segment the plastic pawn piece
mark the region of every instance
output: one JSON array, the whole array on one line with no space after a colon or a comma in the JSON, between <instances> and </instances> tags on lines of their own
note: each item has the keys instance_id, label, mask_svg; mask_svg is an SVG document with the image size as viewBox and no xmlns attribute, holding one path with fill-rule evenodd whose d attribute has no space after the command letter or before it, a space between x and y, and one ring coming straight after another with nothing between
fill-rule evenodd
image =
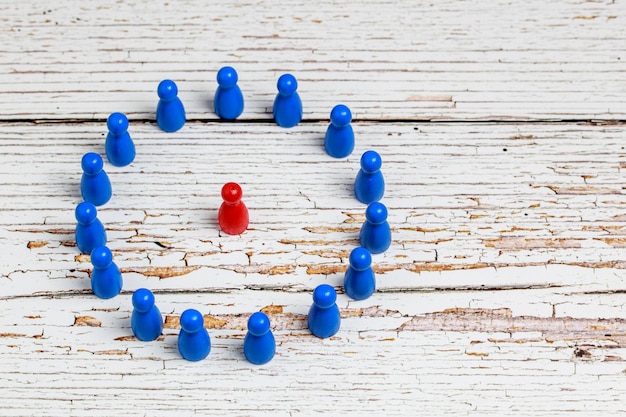
<instances>
[{"instance_id":1,"label":"plastic pawn piece","mask_svg":"<svg viewBox=\"0 0 626 417\"><path fill-rule=\"evenodd\" d=\"M375 201L368 206L365 213L366 219L360 230L360 245L368 250L372 254L379 254L385 252L389 247L392 241L390 225L387 221L388 211L384 204Z\"/></svg>"},{"instance_id":2,"label":"plastic pawn piece","mask_svg":"<svg viewBox=\"0 0 626 417\"><path fill-rule=\"evenodd\" d=\"M133 162L136 154L135 146L128 132L129 123L127 117L121 113L117 112L111 114L107 120L108 133L105 142L105 151L109 162L113 165L121 167L126 166Z\"/></svg>"},{"instance_id":3,"label":"plastic pawn piece","mask_svg":"<svg viewBox=\"0 0 626 417\"><path fill-rule=\"evenodd\" d=\"M355 144L354 132L350 123L352 119L352 115L349 108L343 104L339 104L333 108L330 114L330 123L326 131L324 144L326 152L332 157L337 158L343 158L349 156L353 151Z\"/></svg>"},{"instance_id":4,"label":"plastic pawn piece","mask_svg":"<svg viewBox=\"0 0 626 417\"><path fill-rule=\"evenodd\" d=\"M156 122L160 129L166 132L175 132L182 128L186 120L185 110L181 100L178 97L178 89L174 81L167 79L160 82L157 91L159 98L159 100L156 111Z\"/></svg>"},{"instance_id":5,"label":"plastic pawn piece","mask_svg":"<svg viewBox=\"0 0 626 417\"><path fill-rule=\"evenodd\" d=\"M92 251L90 256L93 267L91 278L91 285L93 293L98 297L102 299L107 299L112 298L120 293L123 285L122 275L118 267L113 261L112 252L105 246L98 246Z\"/></svg>"},{"instance_id":6,"label":"plastic pawn piece","mask_svg":"<svg viewBox=\"0 0 626 417\"><path fill-rule=\"evenodd\" d=\"M302 103L299 95L297 91L298 85L296 78L290 74L283 74L278 80L277 85L278 93L275 98L273 106L273 115L276 122L279 126L286 128L294 127L302 120L303 112Z\"/></svg>"},{"instance_id":7,"label":"plastic pawn piece","mask_svg":"<svg viewBox=\"0 0 626 417\"><path fill-rule=\"evenodd\" d=\"M155 304L155 298L152 292L145 288L140 288L135 291L132 296L133 311L131 317L131 326L134 336L141 341L152 341L156 339L161 335L163 328L163 319L160 311Z\"/></svg>"},{"instance_id":8,"label":"plastic pawn piece","mask_svg":"<svg viewBox=\"0 0 626 417\"><path fill-rule=\"evenodd\" d=\"M248 361L254 364L261 365L267 363L274 357L276 346L275 339L270 329L270 322L268 316L262 312L255 312L250 317L248 321L248 331L244 339L243 351L245 356Z\"/></svg>"},{"instance_id":9,"label":"plastic pawn piece","mask_svg":"<svg viewBox=\"0 0 626 417\"><path fill-rule=\"evenodd\" d=\"M327 284L321 284L313 291L313 302L308 314L308 326L312 334L320 338L328 338L336 334L339 330L341 321L339 308L336 304L337 295L333 287Z\"/></svg>"},{"instance_id":10,"label":"plastic pawn piece","mask_svg":"<svg viewBox=\"0 0 626 417\"><path fill-rule=\"evenodd\" d=\"M181 329L178 338L178 348L179 352L183 358L189 361L199 361L205 359L210 352L211 348L210 338L208 332L204 327L204 319L202 315L199 311L193 309L189 309L184 311L180 317L180 321Z\"/></svg>"},{"instance_id":11,"label":"plastic pawn piece","mask_svg":"<svg viewBox=\"0 0 626 417\"><path fill-rule=\"evenodd\" d=\"M361 203L368 204L379 200L383 197L385 189L385 184L383 175L380 170L382 165L382 161L380 155L372 149L363 153L360 160L360 169L356 177L354 185L354 192L355 196Z\"/></svg>"},{"instance_id":12,"label":"plastic pawn piece","mask_svg":"<svg viewBox=\"0 0 626 417\"><path fill-rule=\"evenodd\" d=\"M81 193L84 200L91 203L95 206L100 206L106 204L110 199L112 195L112 189L110 179L103 169L104 163L101 156L96 153L91 152L85 154L82 158L81 165L83 172L80 185Z\"/></svg>"},{"instance_id":13,"label":"plastic pawn piece","mask_svg":"<svg viewBox=\"0 0 626 417\"><path fill-rule=\"evenodd\" d=\"M75 230L75 236L76 244L81 253L86 254L90 254L95 247L106 245L106 232L104 226L97 217L97 209L91 202L80 202L75 209L75 216L77 223Z\"/></svg>"},{"instance_id":14,"label":"plastic pawn piece","mask_svg":"<svg viewBox=\"0 0 626 417\"><path fill-rule=\"evenodd\" d=\"M355 300L363 300L369 298L374 292L376 287L375 276L374 272L371 266L372 258L368 250L362 247L357 247L350 252L349 260L350 264L347 269L344 278L344 289L346 294L351 298Z\"/></svg>"},{"instance_id":15,"label":"plastic pawn piece","mask_svg":"<svg viewBox=\"0 0 626 417\"><path fill-rule=\"evenodd\" d=\"M231 235L238 235L247 230L249 223L249 213L247 208L243 201L241 201L242 195L242 189L237 183L229 182L222 187L221 193L223 200L218 212L218 222L221 229L224 233Z\"/></svg>"},{"instance_id":16,"label":"plastic pawn piece","mask_svg":"<svg viewBox=\"0 0 626 417\"><path fill-rule=\"evenodd\" d=\"M215 93L214 100L214 109L217 116L225 120L233 120L237 118L242 114L244 107L244 100L242 92L237 84L238 80L238 75L234 68L226 66L220 69L217 74L217 79L218 87Z\"/></svg>"}]
</instances>

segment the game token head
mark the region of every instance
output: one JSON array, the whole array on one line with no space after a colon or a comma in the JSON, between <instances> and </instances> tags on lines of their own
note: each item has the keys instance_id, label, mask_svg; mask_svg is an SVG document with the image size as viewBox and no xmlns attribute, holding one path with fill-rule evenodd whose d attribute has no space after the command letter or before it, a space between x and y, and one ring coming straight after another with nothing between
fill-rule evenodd
<instances>
[{"instance_id":1,"label":"game token head","mask_svg":"<svg viewBox=\"0 0 626 417\"><path fill-rule=\"evenodd\" d=\"M248 330L252 335L257 336L261 336L265 334L269 331L270 327L270 322L268 317L265 313L261 312L254 312L250 317L248 321Z\"/></svg>"},{"instance_id":2,"label":"game token head","mask_svg":"<svg viewBox=\"0 0 626 417\"><path fill-rule=\"evenodd\" d=\"M322 284L317 286L313 294L313 301L316 306L320 308L328 308L332 306L336 301L337 296L335 291L333 287L327 284Z\"/></svg>"},{"instance_id":3,"label":"game token head","mask_svg":"<svg viewBox=\"0 0 626 417\"><path fill-rule=\"evenodd\" d=\"M89 202L82 202L77 205L75 212L75 217L78 223L85 225L92 223L96 219L97 215L97 211L96 206Z\"/></svg>"},{"instance_id":4,"label":"game token head","mask_svg":"<svg viewBox=\"0 0 626 417\"><path fill-rule=\"evenodd\" d=\"M90 175L94 175L102 171L104 165L102 157L98 154L93 152L85 153L82 158L81 165L82 169L86 174Z\"/></svg>"},{"instance_id":5,"label":"game token head","mask_svg":"<svg viewBox=\"0 0 626 417\"><path fill-rule=\"evenodd\" d=\"M342 127L346 126L350 123L352 119L352 115L350 110L346 105L340 104L334 107L330 113L330 117L331 123L337 127Z\"/></svg>"},{"instance_id":6,"label":"game token head","mask_svg":"<svg viewBox=\"0 0 626 417\"><path fill-rule=\"evenodd\" d=\"M155 298L152 292L145 288L140 288L135 291L132 296L132 302L134 309L140 312L147 312L154 306L155 302Z\"/></svg>"},{"instance_id":7,"label":"game token head","mask_svg":"<svg viewBox=\"0 0 626 417\"><path fill-rule=\"evenodd\" d=\"M349 258L350 266L356 270L362 271L370 267L372 262L372 258L370 252L366 249L362 247L357 247L351 251Z\"/></svg>"},{"instance_id":8,"label":"game token head","mask_svg":"<svg viewBox=\"0 0 626 417\"><path fill-rule=\"evenodd\" d=\"M365 213L367 221L373 224L381 224L387 220L388 213L387 209L383 203L377 202L372 202L367 208Z\"/></svg>"},{"instance_id":9,"label":"game token head","mask_svg":"<svg viewBox=\"0 0 626 417\"><path fill-rule=\"evenodd\" d=\"M379 154L372 150L364 152L360 160L361 168L364 172L371 173L378 171L382 165L382 160Z\"/></svg>"},{"instance_id":10,"label":"game token head","mask_svg":"<svg viewBox=\"0 0 626 417\"><path fill-rule=\"evenodd\" d=\"M177 96L178 90L176 85L174 81L167 79L162 81L161 81L158 87L157 91L159 98L165 101L171 100Z\"/></svg>"},{"instance_id":11,"label":"game token head","mask_svg":"<svg viewBox=\"0 0 626 417\"><path fill-rule=\"evenodd\" d=\"M230 88L235 86L238 80L238 75L235 69L229 66L225 66L220 69L217 74L217 81L219 85L224 88Z\"/></svg>"},{"instance_id":12,"label":"game token head","mask_svg":"<svg viewBox=\"0 0 626 417\"><path fill-rule=\"evenodd\" d=\"M236 203L241 200L242 196L242 190L238 183L230 182L225 184L222 188L221 193L223 200L228 203Z\"/></svg>"},{"instance_id":13,"label":"game token head","mask_svg":"<svg viewBox=\"0 0 626 417\"><path fill-rule=\"evenodd\" d=\"M277 88L280 94L286 96L291 95L296 92L298 85L296 79L293 75L289 74L284 74L278 79L277 84Z\"/></svg>"},{"instance_id":14,"label":"game token head","mask_svg":"<svg viewBox=\"0 0 626 417\"><path fill-rule=\"evenodd\" d=\"M90 255L91 262L95 268L103 269L107 267L112 263L113 259L112 254L109 248L105 246L100 246L93 249Z\"/></svg>"},{"instance_id":15,"label":"game token head","mask_svg":"<svg viewBox=\"0 0 626 417\"><path fill-rule=\"evenodd\" d=\"M198 331L204 327L204 319L201 313L194 309L188 309L183 312L180 317L180 322L181 328L185 331L189 333L193 333Z\"/></svg>"},{"instance_id":16,"label":"game token head","mask_svg":"<svg viewBox=\"0 0 626 417\"><path fill-rule=\"evenodd\" d=\"M110 115L107 120L107 127L109 131L113 134L117 136L123 134L128 130L129 124L127 117L123 113L115 112Z\"/></svg>"}]
</instances>

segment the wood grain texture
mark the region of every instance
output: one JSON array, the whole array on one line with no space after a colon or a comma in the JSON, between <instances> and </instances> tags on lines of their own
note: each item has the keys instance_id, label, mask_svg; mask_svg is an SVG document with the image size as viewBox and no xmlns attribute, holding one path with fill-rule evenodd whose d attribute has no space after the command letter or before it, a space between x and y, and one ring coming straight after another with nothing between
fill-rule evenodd
<instances>
[{"instance_id":1,"label":"wood grain texture","mask_svg":"<svg viewBox=\"0 0 626 417\"><path fill-rule=\"evenodd\" d=\"M98 1L0 2L0 186L0 416L307 416L312 415L397 416L601 416L626 414L626 294L624 162L626 130L626 6L620 1L371 1L147 2ZM115 110L129 115L138 158L127 168L106 167L113 184L114 198L98 211L124 279L124 292L111 300L99 300L90 292L90 257L79 254L74 242L74 208L80 201L80 157L89 150L104 154L105 118ZM356 246L365 208L351 196L360 154L370 148L382 154L393 246L384 254L374 256L378 290L369 300L352 301L343 293L342 282L350 250ZM322 282L337 288L343 328L332 339L316 339L305 326L313 289ZM190 364L178 356L176 345L180 314L189 307L201 310L212 338L213 350L205 361ZM136 341L130 328L131 293L140 286L152 289L165 319L164 334L152 344ZM246 111L236 123L218 122L212 110L216 71L223 65L236 66L246 101ZM252 366L243 358L242 345L248 316L259 309L269 314L277 343L277 356L265 366ZM293 129L281 129L270 120L276 80L284 71L297 75L306 120ZM357 147L350 157L338 161L324 154L323 139L330 110L339 101L351 106ZM180 132L166 135L153 124L157 83L166 77L176 80L190 120ZM216 225L222 184L239 181L251 216L250 229L240 236L223 236Z\"/></svg>"},{"instance_id":2,"label":"wood grain texture","mask_svg":"<svg viewBox=\"0 0 626 417\"><path fill-rule=\"evenodd\" d=\"M64 0L45 5L27 1L0 3L0 20L5 30L0 31L0 118L4 120L39 120L104 119L113 111L124 111L133 119L153 119L157 99L156 86L164 77L176 80L190 120L215 120L212 107L216 71L225 64L236 66L247 103L242 119L270 119L276 80L284 72L293 72L298 77L306 120L326 120L335 103L349 104L358 120L517 120L626 119L626 47L624 26L626 7L619 1L539 1L512 2L508 0L461 2L390 1L340 2L325 0L312 3L285 1L225 2L186 1L80 2Z\"/></svg>"},{"instance_id":3,"label":"wood grain texture","mask_svg":"<svg viewBox=\"0 0 626 417\"><path fill-rule=\"evenodd\" d=\"M318 340L306 332L301 314L269 314L276 326L277 356L267 366L253 366L244 361L241 349L245 320L243 315L222 316L228 324L209 327L214 347L208 359L198 364L181 360L176 353L176 329L168 325L159 341L144 344L130 337L128 295L122 295L106 303L83 297L39 299L35 317L23 317L17 300L3 305L24 334L3 336L2 343L3 415L57 415L64 414L89 415L121 414L128 415L215 415L222 413L237 415L312 415L320 413L355 415L379 415L381 408L392 415L412 415L418 408L423 415L440 415L446 413L522 415L596 415L623 411L624 343L612 338L601 339L590 335L577 340L554 338L541 331L456 331L446 328L399 329L406 319L400 315L344 315L343 329L330 340ZM156 298L167 313L195 304L212 311L215 305L230 301L237 304L258 302L253 293L241 293L234 299L215 294L159 294ZM308 296L283 294L291 309L304 311ZM85 312L93 318L87 320L78 320ZM455 313L449 317L458 323Z\"/></svg>"}]
</instances>

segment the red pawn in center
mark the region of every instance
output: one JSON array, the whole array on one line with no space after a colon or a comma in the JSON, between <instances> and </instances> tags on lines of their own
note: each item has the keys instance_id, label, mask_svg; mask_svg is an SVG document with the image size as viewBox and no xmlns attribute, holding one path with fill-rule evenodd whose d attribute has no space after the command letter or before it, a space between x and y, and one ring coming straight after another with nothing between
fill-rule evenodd
<instances>
[{"instance_id":1,"label":"red pawn in center","mask_svg":"<svg viewBox=\"0 0 626 417\"><path fill-rule=\"evenodd\" d=\"M218 214L218 223L223 232L230 235L237 235L243 233L247 228L249 224L249 214L246 205L241 201L242 195L242 188L236 183L230 182L225 184L222 188L221 194L224 201L220 207Z\"/></svg>"}]
</instances>

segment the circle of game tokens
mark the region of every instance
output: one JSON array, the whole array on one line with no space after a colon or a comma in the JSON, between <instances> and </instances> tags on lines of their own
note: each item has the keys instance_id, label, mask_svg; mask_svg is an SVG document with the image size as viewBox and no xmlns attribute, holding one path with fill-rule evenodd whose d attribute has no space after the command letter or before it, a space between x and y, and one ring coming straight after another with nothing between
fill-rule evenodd
<instances>
[{"instance_id":1,"label":"circle of game tokens","mask_svg":"<svg viewBox=\"0 0 626 417\"><path fill-rule=\"evenodd\" d=\"M310 332L321 338L327 338L335 334L340 328L340 314L336 302L336 291L329 284L321 284L313 291L313 302L308 317ZM160 312L155 305L154 295L149 289L141 288L132 293L133 313L131 317L131 327L136 338L145 341L153 340L162 334L163 320ZM204 327L204 318L197 310L189 309L180 315L179 352L183 358L192 361L204 359L210 352L210 338ZM252 314L248 323L248 332L244 345L244 356L251 362L257 364L267 363L274 356L275 342L270 327L269 318L261 311ZM127 132L129 122L123 113L113 113L107 120L108 134L105 150L110 163L119 166L129 165L135 158L135 148ZM157 108L157 123L163 131L172 132L180 129L186 121L183 106L177 96L178 88L172 80L162 80L157 90L160 99ZM215 113L221 118L232 121L243 112L243 97L239 91L241 103L220 105L216 102L220 90L239 88L236 84L238 79L236 71L231 67L223 67L217 74L218 88L216 92ZM367 295L362 297L350 293L355 291L351 283L348 295L355 299L365 299L375 291L374 273L371 267L371 254L360 236L361 246L352 251L344 283L347 288L350 274L369 269L371 281L366 287ZM326 153L337 158L348 156L354 148L354 141L341 151L328 145L328 137L331 129L350 129L349 133L353 135L351 126L352 114L347 106L339 104L331 111L331 121L325 139ZM296 91L298 81L290 74L285 74L279 78L277 85L279 91L276 101L286 95L295 95L300 106L299 118L289 121L290 125L280 123L275 115L276 122L283 127L294 127L302 117L301 103ZM92 250L90 258L93 265L92 280L95 270L105 268L113 263L112 253L106 246L102 245ZM378 172L381 166L380 156L375 151L366 151L361 158L361 169L359 176ZM127 135L131 148L124 151L129 154L121 161L109 145L110 136ZM98 154L91 152L83 156L82 166L85 174L92 174L102 171L103 165ZM385 206L379 203L368 206L366 222L372 221L376 225L386 221L387 212ZM241 197L241 189L237 183L227 183L222 190L223 204L237 202ZM180 338L203 330L206 334L206 343L198 352ZM265 352L247 353L246 346L251 339L271 336L271 348L264 346ZM96 208L82 202L76 210L76 220L94 221ZM118 287L109 292L95 289L92 282L92 289L99 298L111 298L122 291L121 272ZM319 315L327 314L332 308L335 319L323 326L313 321ZM152 314L152 328L141 329L140 314ZM183 114L168 115L165 106L171 106L173 102ZM357 199L368 204L381 199L384 192L384 181L382 189L372 202L363 200L355 188ZM247 229L247 209L244 229L239 228L239 233L231 233L219 224L226 234L239 234ZM381 250L372 251L372 253L383 253L391 242L389 237L389 243ZM102 205L109 201L102 198L95 205ZM158 314L160 325L153 322Z\"/></svg>"}]
</instances>

